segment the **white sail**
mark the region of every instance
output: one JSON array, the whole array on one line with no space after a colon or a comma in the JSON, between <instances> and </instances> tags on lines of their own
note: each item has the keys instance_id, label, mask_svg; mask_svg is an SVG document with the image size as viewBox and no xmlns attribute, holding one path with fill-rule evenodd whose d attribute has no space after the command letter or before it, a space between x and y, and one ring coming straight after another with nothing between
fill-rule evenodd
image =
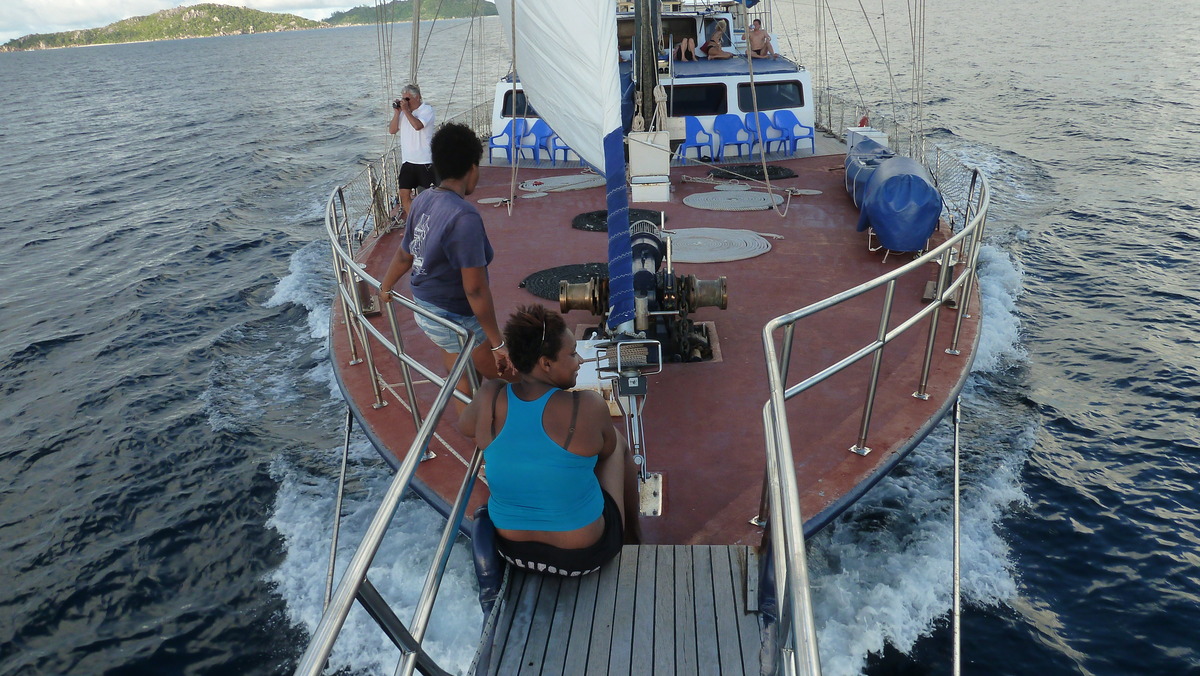
<instances>
[{"instance_id":1,"label":"white sail","mask_svg":"<svg viewBox=\"0 0 1200 676\"><path fill-rule=\"evenodd\" d=\"M587 162L598 169L604 166L603 137L621 127L619 71L614 0L498 0L496 4L509 45L515 48L515 68L526 95L544 121L576 152Z\"/></svg>"}]
</instances>

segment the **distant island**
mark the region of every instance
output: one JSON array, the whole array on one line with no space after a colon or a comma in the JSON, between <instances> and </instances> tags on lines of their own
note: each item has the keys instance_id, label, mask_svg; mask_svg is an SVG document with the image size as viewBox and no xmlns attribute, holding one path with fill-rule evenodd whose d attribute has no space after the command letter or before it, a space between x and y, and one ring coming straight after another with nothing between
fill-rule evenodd
<instances>
[{"instance_id":1,"label":"distant island","mask_svg":"<svg viewBox=\"0 0 1200 676\"><path fill-rule=\"evenodd\" d=\"M122 20L103 27L46 34L33 34L11 40L0 47L0 51L18 51L109 44L299 30L336 26L374 24L381 19L386 22L411 21L413 12L411 0L395 0L381 7L360 6L344 12L338 12L323 21L315 21L291 14L275 13L211 3L176 8ZM424 3L421 8L421 19L470 17L480 8L485 15L497 14L494 4L472 0L443 0L439 3Z\"/></svg>"}]
</instances>

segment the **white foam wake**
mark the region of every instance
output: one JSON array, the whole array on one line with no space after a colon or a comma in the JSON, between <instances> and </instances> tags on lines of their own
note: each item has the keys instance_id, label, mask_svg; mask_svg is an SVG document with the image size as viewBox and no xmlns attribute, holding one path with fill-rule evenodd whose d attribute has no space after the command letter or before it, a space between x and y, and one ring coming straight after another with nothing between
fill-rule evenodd
<instances>
[{"instance_id":1,"label":"white foam wake","mask_svg":"<svg viewBox=\"0 0 1200 676\"><path fill-rule=\"evenodd\" d=\"M861 674L870 653L881 654L886 643L905 653L947 618L952 605L952 426L947 419L905 461L848 512L809 541L810 575L823 672L828 676ZM986 246L981 252L980 292L983 298L984 321L972 377L962 396L961 464L962 468L961 539L961 578L964 603L994 605L1016 597L1017 588L1007 543L998 535L998 525L1011 504L1025 502L1018 475L1036 436L1036 420L1021 411L1008 410L978 386L986 378L1022 362L1026 356L1020 341L1020 324L1015 305L1021 291L1021 274L1005 251Z\"/></svg>"},{"instance_id":2,"label":"white foam wake","mask_svg":"<svg viewBox=\"0 0 1200 676\"><path fill-rule=\"evenodd\" d=\"M278 593L286 600L289 619L311 635L320 621L332 534L336 476L313 471L283 456L273 464L272 474L280 484L274 514L268 523L283 536L287 553L283 563L268 576ZM445 519L418 499L412 498L402 503L367 576L406 624L410 622ZM482 620L470 554L463 538L454 549L423 646L441 667L453 673L463 673L469 667L480 635ZM390 477L365 439L354 446L355 470L344 505L335 576L335 587L376 510ZM332 672L345 667L354 673L392 673L400 654L356 602L330 658ZM330 458L338 458L339 448L320 452Z\"/></svg>"}]
</instances>

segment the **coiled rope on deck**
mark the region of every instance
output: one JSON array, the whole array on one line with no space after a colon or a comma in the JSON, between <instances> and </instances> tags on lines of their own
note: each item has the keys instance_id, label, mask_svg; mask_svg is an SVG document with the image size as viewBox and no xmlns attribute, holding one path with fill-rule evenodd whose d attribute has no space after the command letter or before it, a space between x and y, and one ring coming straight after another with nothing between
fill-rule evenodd
<instances>
[{"instance_id":1,"label":"coiled rope on deck","mask_svg":"<svg viewBox=\"0 0 1200 676\"><path fill-rule=\"evenodd\" d=\"M685 205L695 208L718 211L754 211L771 209L776 207L784 202L784 198L780 195L754 191L712 191L714 192L697 193L686 196L683 201Z\"/></svg>"},{"instance_id":2,"label":"coiled rope on deck","mask_svg":"<svg viewBox=\"0 0 1200 676\"><path fill-rule=\"evenodd\" d=\"M682 263L704 263L727 262L752 258L769 252L772 246L764 237L753 231L737 229L707 228L689 228L673 231L671 238L672 261Z\"/></svg>"}]
</instances>

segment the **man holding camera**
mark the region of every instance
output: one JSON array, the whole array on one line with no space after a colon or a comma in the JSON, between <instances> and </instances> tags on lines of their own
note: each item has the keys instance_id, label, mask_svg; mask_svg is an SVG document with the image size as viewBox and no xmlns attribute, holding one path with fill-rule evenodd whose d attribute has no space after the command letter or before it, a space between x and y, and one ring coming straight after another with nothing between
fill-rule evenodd
<instances>
[{"instance_id":1,"label":"man holding camera","mask_svg":"<svg viewBox=\"0 0 1200 676\"><path fill-rule=\"evenodd\" d=\"M413 198L412 189L431 187L436 183L432 167L431 140L434 130L435 113L433 107L423 103L419 87L415 84L408 84L402 90L401 97L392 102L394 113L389 126L389 134L400 133L400 145L403 162L398 175L399 194L403 215L407 218Z\"/></svg>"}]
</instances>

